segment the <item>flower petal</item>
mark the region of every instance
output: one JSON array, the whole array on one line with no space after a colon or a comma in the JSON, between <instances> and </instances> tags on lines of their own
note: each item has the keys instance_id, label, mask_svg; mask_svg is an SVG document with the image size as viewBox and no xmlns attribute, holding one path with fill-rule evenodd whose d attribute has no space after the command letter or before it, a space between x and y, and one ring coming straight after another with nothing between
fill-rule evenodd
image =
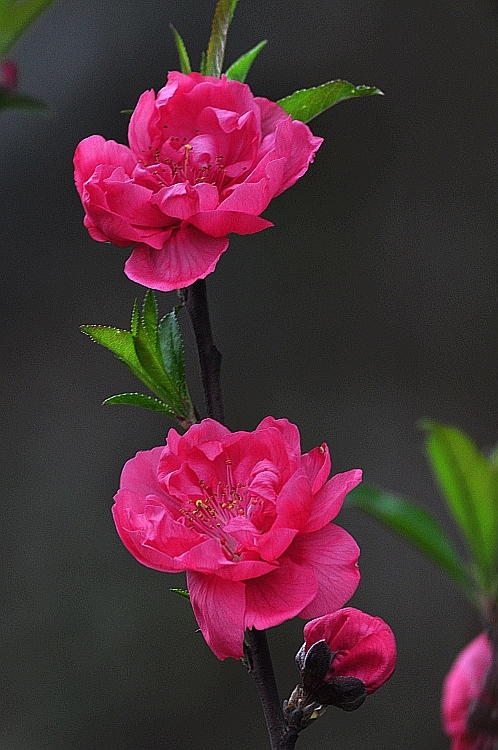
<instances>
[{"instance_id":1,"label":"flower petal","mask_svg":"<svg viewBox=\"0 0 498 750\"><path fill-rule=\"evenodd\" d=\"M280 561L278 569L262 577L246 581L246 614L245 627L261 630L277 625L299 614L306 605L314 599L317 588L316 582L312 567L308 565L297 564L288 556L284 556Z\"/></svg>"},{"instance_id":2,"label":"flower petal","mask_svg":"<svg viewBox=\"0 0 498 750\"><path fill-rule=\"evenodd\" d=\"M245 585L240 582L233 582L221 579L215 576L211 576L189 571L187 575L187 584L194 613L197 621L205 639L211 649L220 660L230 657L240 659L243 655L243 651L245 600Z\"/></svg>"},{"instance_id":3,"label":"flower petal","mask_svg":"<svg viewBox=\"0 0 498 750\"><path fill-rule=\"evenodd\" d=\"M322 616L339 608L352 596L358 585L360 578L360 574L357 562L360 550L352 537L342 528L333 524L329 524L319 530L308 534L301 534L295 538L287 553L296 564L310 567L313 571L318 587L316 595L312 601L299 612L300 616L306 619Z\"/></svg>"},{"instance_id":4,"label":"flower petal","mask_svg":"<svg viewBox=\"0 0 498 750\"><path fill-rule=\"evenodd\" d=\"M125 266L125 273L130 279L150 288L162 291L170 291L189 286L199 279L204 278L213 271L220 257L227 248L229 243L228 239L210 237L189 224L182 224L180 228L174 231L161 250L154 250L145 244L138 244L133 251Z\"/></svg>"},{"instance_id":5,"label":"flower petal","mask_svg":"<svg viewBox=\"0 0 498 750\"><path fill-rule=\"evenodd\" d=\"M327 524L336 517L342 507L346 494L361 482L362 474L362 470L355 469L335 475L318 491L314 498L313 509L309 521L303 529L304 533L316 531Z\"/></svg>"}]
</instances>

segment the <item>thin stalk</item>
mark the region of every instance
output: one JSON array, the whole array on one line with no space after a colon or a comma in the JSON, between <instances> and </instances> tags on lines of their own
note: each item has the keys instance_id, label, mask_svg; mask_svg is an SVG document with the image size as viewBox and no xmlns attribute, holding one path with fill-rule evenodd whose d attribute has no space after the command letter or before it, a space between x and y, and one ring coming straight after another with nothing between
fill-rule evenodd
<instances>
[{"instance_id":1,"label":"thin stalk","mask_svg":"<svg viewBox=\"0 0 498 750\"><path fill-rule=\"evenodd\" d=\"M191 286L182 291L183 302L189 314L197 345L207 416L223 424L224 414L221 387L221 355L214 343L211 329L208 305L206 283L204 279L199 279Z\"/></svg>"}]
</instances>

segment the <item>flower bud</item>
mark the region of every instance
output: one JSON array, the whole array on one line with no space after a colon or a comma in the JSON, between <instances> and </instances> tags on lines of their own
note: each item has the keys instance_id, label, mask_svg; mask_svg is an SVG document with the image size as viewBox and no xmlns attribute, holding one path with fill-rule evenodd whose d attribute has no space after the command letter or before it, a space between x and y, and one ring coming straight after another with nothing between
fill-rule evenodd
<instances>
[{"instance_id":1,"label":"flower bud","mask_svg":"<svg viewBox=\"0 0 498 750\"><path fill-rule=\"evenodd\" d=\"M11 92L15 90L17 86L17 77L18 79L17 66L11 60L5 59L0 62L0 90L7 92Z\"/></svg>"},{"instance_id":2,"label":"flower bud","mask_svg":"<svg viewBox=\"0 0 498 750\"><path fill-rule=\"evenodd\" d=\"M442 718L444 730L452 739L452 750L498 750L498 687L496 683L496 669L493 663L493 650L487 635L483 632L467 645L456 658L444 682L442 700Z\"/></svg>"},{"instance_id":3,"label":"flower bud","mask_svg":"<svg viewBox=\"0 0 498 750\"><path fill-rule=\"evenodd\" d=\"M360 706L367 694L371 694L391 676L395 668L396 650L394 636L388 625L379 618L368 615L354 608L348 607L310 622L304 627L305 643L296 658L301 670L304 690L314 700L325 705L335 705L345 710L354 710Z\"/></svg>"}]
</instances>

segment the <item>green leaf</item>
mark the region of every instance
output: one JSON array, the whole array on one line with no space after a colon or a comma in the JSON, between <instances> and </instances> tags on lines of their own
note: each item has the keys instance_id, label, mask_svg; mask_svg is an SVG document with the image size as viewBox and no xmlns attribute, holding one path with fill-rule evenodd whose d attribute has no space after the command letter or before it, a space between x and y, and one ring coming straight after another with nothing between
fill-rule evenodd
<instances>
[{"instance_id":1,"label":"green leaf","mask_svg":"<svg viewBox=\"0 0 498 750\"><path fill-rule=\"evenodd\" d=\"M137 329L140 316L139 311L138 302L135 298L132 311L131 324L131 332L132 336L136 336Z\"/></svg>"},{"instance_id":2,"label":"green leaf","mask_svg":"<svg viewBox=\"0 0 498 750\"><path fill-rule=\"evenodd\" d=\"M123 114L130 116L133 114L134 110L135 109L123 109L125 110L121 110L120 113Z\"/></svg>"},{"instance_id":3,"label":"green leaf","mask_svg":"<svg viewBox=\"0 0 498 750\"><path fill-rule=\"evenodd\" d=\"M158 336L160 349L165 368L168 372L178 387L180 392L184 395L186 394L184 351L183 341L177 318L177 310L175 309L161 320L158 327Z\"/></svg>"},{"instance_id":4,"label":"green leaf","mask_svg":"<svg viewBox=\"0 0 498 750\"><path fill-rule=\"evenodd\" d=\"M96 342L109 349L120 359L139 377L143 374L143 369L137 356L135 350L132 334L128 331L111 327L95 325L82 325L81 330L89 336Z\"/></svg>"},{"instance_id":5,"label":"green leaf","mask_svg":"<svg viewBox=\"0 0 498 750\"><path fill-rule=\"evenodd\" d=\"M177 49L179 57L181 72L187 75L191 73L191 66L188 54L184 43L182 38L174 26L170 23L170 27L173 33L175 42Z\"/></svg>"},{"instance_id":6,"label":"green leaf","mask_svg":"<svg viewBox=\"0 0 498 750\"><path fill-rule=\"evenodd\" d=\"M304 122L308 122L315 117L340 101L356 97L367 96L384 93L377 88L366 86L355 86L345 81L335 80L313 88L299 90L277 102L292 118Z\"/></svg>"},{"instance_id":7,"label":"green leaf","mask_svg":"<svg viewBox=\"0 0 498 750\"><path fill-rule=\"evenodd\" d=\"M179 595L184 598L185 598L190 601L190 595L188 591L183 589L171 588L170 591Z\"/></svg>"},{"instance_id":8,"label":"green leaf","mask_svg":"<svg viewBox=\"0 0 498 750\"><path fill-rule=\"evenodd\" d=\"M204 51L201 53L200 66L199 70L202 75L206 75L206 54Z\"/></svg>"},{"instance_id":9,"label":"green leaf","mask_svg":"<svg viewBox=\"0 0 498 750\"><path fill-rule=\"evenodd\" d=\"M267 44L267 40L263 40L257 45L237 59L226 71L226 75L229 80L235 80L240 82L244 82L251 67L255 59L259 53Z\"/></svg>"},{"instance_id":10,"label":"green leaf","mask_svg":"<svg viewBox=\"0 0 498 750\"><path fill-rule=\"evenodd\" d=\"M153 391L162 397L172 408L177 414L183 414L184 408L179 399L177 388L169 375L164 368L160 353L156 350L155 342L151 341L142 322L139 319L136 336L133 339L136 354L143 369L154 384Z\"/></svg>"},{"instance_id":11,"label":"green leaf","mask_svg":"<svg viewBox=\"0 0 498 750\"><path fill-rule=\"evenodd\" d=\"M448 507L466 542L481 577L481 584L486 588L492 585L494 580L498 535L498 492L497 475L492 464L479 451L470 438L457 428L439 424L427 420L421 423L427 433L426 450L433 472L439 484Z\"/></svg>"},{"instance_id":12,"label":"green leaf","mask_svg":"<svg viewBox=\"0 0 498 750\"><path fill-rule=\"evenodd\" d=\"M13 91L0 91L0 109L12 108L40 112L47 112L49 108L44 102L35 98Z\"/></svg>"},{"instance_id":13,"label":"green leaf","mask_svg":"<svg viewBox=\"0 0 498 750\"><path fill-rule=\"evenodd\" d=\"M361 509L396 532L435 563L453 579L472 600L472 589L470 575L450 539L433 515L422 506L403 498L365 484L361 484L349 493L344 506Z\"/></svg>"},{"instance_id":14,"label":"green leaf","mask_svg":"<svg viewBox=\"0 0 498 750\"><path fill-rule=\"evenodd\" d=\"M6 54L15 41L24 31L54 0L24 0L14 3L3 3L0 7L0 57Z\"/></svg>"},{"instance_id":15,"label":"green leaf","mask_svg":"<svg viewBox=\"0 0 498 750\"><path fill-rule=\"evenodd\" d=\"M134 339L130 331L109 327L94 325L82 325L81 330L89 336L94 341L102 345L112 351L133 373L137 377L155 393L162 398L164 397L161 390L158 391L157 385L149 376L142 366L135 349Z\"/></svg>"},{"instance_id":16,"label":"green leaf","mask_svg":"<svg viewBox=\"0 0 498 750\"><path fill-rule=\"evenodd\" d=\"M211 33L206 54L205 69L205 74L217 77L221 76L228 30L237 4L237 0L220 0L217 4L213 21Z\"/></svg>"},{"instance_id":17,"label":"green leaf","mask_svg":"<svg viewBox=\"0 0 498 750\"><path fill-rule=\"evenodd\" d=\"M123 393L108 398L102 403L105 405L121 404L138 406L160 412L169 414L170 416L174 416L173 410L164 402L147 395L139 393Z\"/></svg>"},{"instance_id":18,"label":"green leaf","mask_svg":"<svg viewBox=\"0 0 498 750\"><path fill-rule=\"evenodd\" d=\"M151 342L153 342L156 348L158 348L157 333L157 328L158 308L154 293L151 289L147 289L143 303L142 314L142 320L145 331Z\"/></svg>"}]
</instances>

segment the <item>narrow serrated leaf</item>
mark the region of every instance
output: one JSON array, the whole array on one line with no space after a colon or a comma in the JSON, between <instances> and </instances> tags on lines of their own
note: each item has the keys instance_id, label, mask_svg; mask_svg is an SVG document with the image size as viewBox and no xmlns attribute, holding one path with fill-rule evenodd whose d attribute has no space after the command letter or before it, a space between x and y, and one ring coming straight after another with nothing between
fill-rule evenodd
<instances>
[{"instance_id":1,"label":"narrow serrated leaf","mask_svg":"<svg viewBox=\"0 0 498 750\"><path fill-rule=\"evenodd\" d=\"M174 310L159 321L158 332L159 345L164 365L165 368L181 392L186 391L185 378L185 369L183 340L177 319L177 312Z\"/></svg>"},{"instance_id":2,"label":"narrow serrated leaf","mask_svg":"<svg viewBox=\"0 0 498 750\"><path fill-rule=\"evenodd\" d=\"M103 405L110 405L118 404L129 405L133 405L164 413L166 413L171 416L175 416L174 412L168 404L145 394L137 393L132 392L114 395L104 400Z\"/></svg>"},{"instance_id":3,"label":"narrow serrated leaf","mask_svg":"<svg viewBox=\"0 0 498 750\"><path fill-rule=\"evenodd\" d=\"M237 0L220 0L217 4L213 21L211 33L206 54L205 69L205 74L217 77L221 76L223 65L227 35L237 2Z\"/></svg>"},{"instance_id":4,"label":"narrow serrated leaf","mask_svg":"<svg viewBox=\"0 0 498 750\"><path fill-rule=\"evenodd\" d=\"M425 420L421 424L427 433L426 450L432 468L450 512L461 532L481 576L481 582L486 588L494 582L498 535L498 492L496 472L491 463L483 456L469 437L457 428Z\"/></svg>"},{"instance_id":5,"label":"narrow serrated leaf","mask_svg":"<svg viewBox=\"0 0 498 750\"><path fill-rule=\"evenodd\" d=\"M238 58L226 71L226 75L229 80L235 80L240 82L244 82L251 67L255 59L259 53L267 44L267 40L263 40L250 50Z\"/></svg>"},{"instance_id":6,"label":"narrow serrated leaf","mask_svg":"<svg viewBox=\"0 0 498 750\"><path fill-rule=\"evenodd\" d=\"M158 348L157 335L157 330L158 308L156 299L154 293L151 289L147 289L144 299L142 310L142 321L147 335L156 348Z\"/></svg>"},{"instance_id":7,"label":"narrow serrated leaf","mask_svg":"<svg viewBox=\"0 0 498 750\"><path fill-rule=\"evenodd\" d=\"M138 302L136 298L133 305L131 321L131 332L132 336L136 336L137 327L140 315L139 311Z\"/></svg>"},{"instance_id":8,"label":"narrow serrated leaf","mask_svg":"<svg viewBox=\"0 0 498 750\"><path fill-rule=\"evenodd\" d=\"M321 113L339 102L350 98L384 94L378 88L366 86L355 86L345 81L334 80L313 88L299 90L277 102L292 118L304 122L308 122Z\"/></svg>"},{"instance_id":9,"label":"narrow serrated leaf","mask_svg":"<svg viewBox=\"0 0 498 750\"><path fill-rule=\"evenodd\" d=\"M450 539L435 517L422 506L406 499L365 484L361 484L349 493L344 506L359 508L396 532L435 563L453 579L468 597L472 599L472 587L469 573Z\"/></svg>"},{"instance_id":10,"label":"narrow serrated leaf","mask_svg":"<svg viewBox=\"0 0 498 750\"><path fill-rule=\"evenodd\" d=\"M151 378L143 367L136 353L134 338L130 331L103 326L93 325L83 325L80 329L94 341L102 345L112 351L133 373L138 378L152 391L161 398L165 397L164 393Z\"/></svg>"},{"instance_id":11,"label":"narrow serrated leaf","mask_svg":"<svg viewBox=\"0 0 498 750\"><path fill-rule=\"evenodd\" d=\"M83 325L80 329L96 342L111 350L115 355L129 366L136 374L142 372L142 368L136 354L132 334L128 331L107 326L91 325Z\"/></svg>"},{"instance_id":12,"label":"narrow serrated leaf","mask_svg":"<svg viewBox=\"0 0 498 750\"><path fill-rule=\"evenodd\" d=\"M133 339L136 354L141 365L155 385L154 392L161 396L171 407L178 414L184 414L184 408L179 397L178 391L173 381L164 368L160 353L156 350L155 342L151 341L143 325L142 321L138 321L136 336Z\"/></svg>"},{"instance_id":13,"label":"narrow serrated leaf","mask_svg":"<svg viewBox=\"0 0 498 750\"><path fill-rule=\"evenodd\" d=\"M188 591L183 589L171 588L170 591L177 594L186 599L190 601L190 595Z\"/></svg>"},{"instance_id":14,"label":"narrow serrated leaf","mask_svg":"<svg viewBox=\"0 0 498 750\"><path fill-rule=\"evenodd\" d=\"M206 75L206 55L205 51L202 51L200 61L199 71L202 75Z\"/></svg>"},{"instance_id":15,"label":"narrow serrated leaf","mask_svg":"<svg viewBox=\"0 0 498 750\"><path fill-rule=\"evenodd\" d=\"M191 66L188 54L183 40L176 28L171 23L170 26L173 34L179 57L180 66L181 72L187 75L191 73Z\"/></svg>"}]
</instances>

